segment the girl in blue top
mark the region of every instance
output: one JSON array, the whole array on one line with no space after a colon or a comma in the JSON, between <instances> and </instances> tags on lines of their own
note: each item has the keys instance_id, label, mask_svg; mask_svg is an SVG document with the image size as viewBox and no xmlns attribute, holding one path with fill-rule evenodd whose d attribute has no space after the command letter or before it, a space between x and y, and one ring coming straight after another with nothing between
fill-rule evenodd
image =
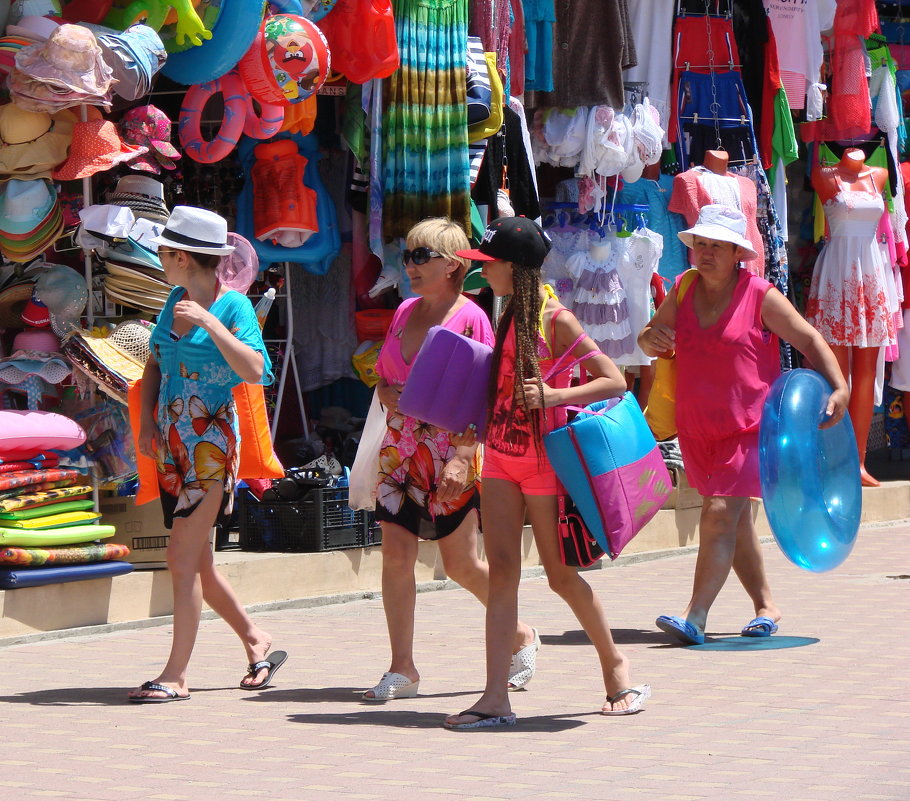
<instances>
[{"instance_id":1,"label":"girl in blue top","mask_svg":"<svg viewBox=\"0 0 910 801\"><path fill-rule=\"evenodd\" d=\"M267 686L287 655L280 651L269 654L272 637L253 623L226 580L215 569L208 537L217 520L230 512L239 459L239 437L232 388L241 383L272 383L271 366L252 305L244 295L221 286L216 271L222 255L230 253L225 219L204 209L177 206L156 243L167 281L175 286L161 312L150 342L151 353L143 374L139 450L156 461L160 495L166 527L171 529L167 554L174 595L173 639L169 660L158 677L128 694L132 702L157 703L189 699L186 672L198 629L203 598L242 639L251 668L239 687L255 690Z\"/></svg>"}]
</instances>

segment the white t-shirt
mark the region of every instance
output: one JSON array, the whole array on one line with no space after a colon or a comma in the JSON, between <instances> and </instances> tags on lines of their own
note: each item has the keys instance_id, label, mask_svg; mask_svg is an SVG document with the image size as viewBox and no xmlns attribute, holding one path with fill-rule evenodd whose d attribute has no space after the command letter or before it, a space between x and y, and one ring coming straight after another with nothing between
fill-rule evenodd
<instances>
[{"instance_id":1,"label":"white t-shirt","mask_svg":"<svg viewBox=\"0 0 910 801\"><path fill-rule=\"evenodd\" d=\"M818 82L823 58L821 32L832 27L836 6L835 0L763 0L775 37L782 82L785 90L790 108L796 110L805 108L808 86Z\"/></svg>"}]
</instances>

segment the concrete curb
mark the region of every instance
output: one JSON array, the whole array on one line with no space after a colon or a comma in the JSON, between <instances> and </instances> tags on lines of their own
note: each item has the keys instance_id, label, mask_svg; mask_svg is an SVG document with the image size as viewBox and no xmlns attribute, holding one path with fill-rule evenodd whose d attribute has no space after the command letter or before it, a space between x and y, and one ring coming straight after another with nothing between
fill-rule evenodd
<instances>
[{"instance_id":1,"label":"concrete curb","mask_svg":"<svg viewBox=\"0 0 910 801\"><path fill-rule=\"evenodd\" d=\"M88 639L119 632L138 630L169 625L174 621L171 615L152 618L56 630L4 638L0 638L0 649L17 646L74 639ZM312 596L246 605L251 614L275 612L290 609L307 609L381 598L381 593L372 591L363 591ZM620 556L616 561L602 560L585 571L612 569L663 559L687 556L697 553L698 546L685 546L677 548L644 552ZM461 589L460 585L447 579L417 583L417 593L425 593ZM860 531L894 528L910 524L908 519L874 522L862 525ZM544 569L540 566L522 569L522 580L544 577ZM204 610L202 616L203 620L217 619L217 614L211 610ZM773 537L768 536L760 538L763 544L774 542Z\"/></svg>"}]
</instances>

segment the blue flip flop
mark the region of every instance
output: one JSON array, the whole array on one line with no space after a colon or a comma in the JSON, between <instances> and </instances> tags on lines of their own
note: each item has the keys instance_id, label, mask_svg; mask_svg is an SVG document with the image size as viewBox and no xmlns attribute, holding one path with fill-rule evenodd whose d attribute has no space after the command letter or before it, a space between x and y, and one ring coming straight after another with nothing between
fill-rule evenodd
<instances>
[{"instance_id":1,"label":"blue flip flop","mask_svg":"<svg viewBox=\"0 0 910 801\"><path fill-rule=\"evenodd\" d=\"M687 645L699 645L705 642L705 634L693 624L683 618L676 616L662 616L657 617L655 622L657 627L680 642Z\"/></svg>"},{"instance_id":2,"label":"blue flip flop","mask_svg":"<svg viewBox=\"0 0 910 801\"><path fill-rule=\"evenodd\" d=\"M778 631L778 625L772 620L765 616L759 616L750 621L741 631L741 636L748 637L769 637Z\"/></svg>"}]
</instances>

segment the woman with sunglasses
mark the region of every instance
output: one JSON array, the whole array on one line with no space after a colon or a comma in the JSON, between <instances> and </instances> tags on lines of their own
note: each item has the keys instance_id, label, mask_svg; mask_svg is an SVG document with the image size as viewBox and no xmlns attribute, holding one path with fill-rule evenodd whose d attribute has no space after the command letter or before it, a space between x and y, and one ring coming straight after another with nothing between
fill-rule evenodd
<instances>
[{"instance_id":1,"label":"woman with sunglasses","mask_svg":"<svg viewBox=\"0 0 910 801\"><path fill-rule=\"evenodd\" d=\"M376 365L381 378L376 390L387 412L388 428L380 452L376 515L382 526L382 594L391 648L391 664L378 683L362 695L365 701L378 702L416 696L420 680L413 654L416 584L414 576L419 537L437 541L446 574L486 604L489 579L487 565L478 558L478 494L476 445L461 445L459 437L398 412L398 401L415 357L430 327L439 325L492 346L492 328L482 309L460 293L469 261L456 255L456 251L470 246L462 227L445 217L422 220L409 231L402 259L415 297L404 301L395 313ZM513 689L525 686L533 675L539 640L534 630L519 621L507 638L513 664L507 677Z\"/></svg>"}]
</instances>

